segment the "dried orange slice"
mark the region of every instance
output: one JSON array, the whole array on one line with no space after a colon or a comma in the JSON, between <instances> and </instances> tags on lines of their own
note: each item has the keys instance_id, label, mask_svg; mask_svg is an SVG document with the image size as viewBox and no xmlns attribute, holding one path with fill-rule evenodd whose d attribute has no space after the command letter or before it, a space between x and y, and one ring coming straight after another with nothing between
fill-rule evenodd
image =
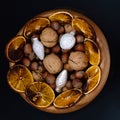
<instances>
[{"instance_id":1,"label":"dried orange slice","mask_svg":"<svg viewBox=\"0 0 120 120\"><path fill-rule=\"evenodd\" d=\"M93 40L89 39L85 39L84 44L85 48L85 52L88 57L89 61L90 64L93 65L99 65L100 61L100 50L98 46Z\"/></svg>"},{"instance_id":2,"label":"dried orange slice","mask_svg":"<svg viewBox=\"0 0 120 120\"><path fill-rule=\"evenodd\" d=\"M46 18L34 18L36 19L32 19L31 21L27 23L24 29L24 35L26 38L30 38L32 34L33 35L34 33L38 33L39 32L44 28L50 25L50 21Z\"/></svg>"},{"instance_id":3,"label":"dried orange slice","mask_svg":"<svg viewBox=\"0 0 120 120\"><path fill-rule=\"evenodd\" d=\"M81 18L74 18L72 21L72 26L74 30L78 32L82 32L86 38L95 39L95 32L92 26L85 20Z\"/></svg>"},{"instance_id":4,"label":"dried orange slice","mask_svg":"<svg viewBox=\"0 0 120 120\"><path fill-rule=\"evenodd\" d=\"M34 81L33 78L32 74L31 73L28 68L23 65L16 65L12 67L8 72L7 77L8 83L13 90L17 92L25 92L26 86Z\"/></svg>"},{"instance_id":5,"label":"dried orange slice","mask_svg":"<svg viewBox=\"0 0 120 120\"><path fill-rule=\"evenodd\" d=\"M45 108L51 105L55 97L55 94L52 88L47 84L43 82L35 82L31 84L26 88L26 92L25 93L29 102L33 105L40 108Z\"/></svg>"},{"instance_id":6,"label":"dried orange slice","mask_svg":"<svg viewBox=\"0 0 120 120\"><path fill-rule=\"evenodd\" d=\"M23 53L23 49L26 42L26 39L22 36L16 36L12 39L11 40L7 45L6 48L6 56L9 61L13 62L17 62L21 60L24 54Z\"/></svg>"},{"instance_id":7,"label":"dried orange slice","mask_svg":"<svg viewBox=\"0 0 120 120\"><path fill-rule=\"evenodd\" d=\"M98 85L100 81L101 75L101 71L99 67L99 66L94 65L94 66L89 67L85 72L85 76L87 79L86 87L85 90L85 94L87 94L93 91Z\"/></svg>"},{"instance_id":8,"label":"dried orange slice","mask_svg":"<svg viewBox=\"0 0 120 120\"><path fill-rule=\"evenodd\" d=\"M76 102L79 102L77 101L81 98L82 94L82 91L79 89L71 89L69 90L65 90L67 91L63 92L56 97L53 103L53 105L57 108L65 108L73 106Z\"/></svg>"},{"instance_id":9,"label":"dried orange slice","mask_svg":"<svg viewBox=\"0 0 120 120\"><path fill-rule=\"evenodd\" d=\"M50 20L53 21L57 21L61 23L70 23L71 22L73 17L70 13L66 12L62 11L64 12L57 12L53 14L50 16L49 17Z\"/></svg>"}]
</instances>

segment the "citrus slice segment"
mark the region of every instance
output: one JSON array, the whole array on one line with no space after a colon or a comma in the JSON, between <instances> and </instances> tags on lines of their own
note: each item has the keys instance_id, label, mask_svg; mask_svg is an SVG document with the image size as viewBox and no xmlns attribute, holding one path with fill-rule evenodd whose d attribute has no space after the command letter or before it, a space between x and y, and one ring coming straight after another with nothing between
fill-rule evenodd
<instances>
[{"instance_id":1,"label":"citrus slice segment","mask_svg":"<svg viewBox=\"0 0 120 120\"><path fill-rule=\"evenodd\" d=\"M93 40L89 39L85 39L84 44L85 48L85 52L88 57L89 61L90 64L93 65L99 65L100 61L100 50L98 46Z\"/></svg>"},{"instance_id":2,"label":"citrus slice segment","mask_svg":"<svg viewBox=\"0 0 120 120\"><path fill-rule=\"evenodd\" d=\"M86 38L95 39L95 32L92 26L85 20L81 18L74 18L72 21L72 26L74 30L78 32L82 32Z\"/></svg>"},{"instance_id":3,"label":"citrus slice segment","mask_svg":"<svg viewBox=\"0 0 120 120\"><path fill-rule=\"evenodd\" d=\"M55 94L52 88L47 84L43 82L35 82L31 84L26 88L26 92L25 93L29 102L34 106L41 108L45 108L50 106L55 98Z\"/></svg>"},{"instance_id":4,"label":"citrus slice segment","mask_svg":"<svg viewBox=\"0 0 120 120\"><path fill-rule=\"evenodd\" d=\"M52 21L57 21L61 23L70 23L71 22L73 17L70 13L62 11L63 12L57 12L49 16L49 19Z\"/></svg>"},{"instance_id":5,"label":"citrus slice segment","mask_svg":"<svg viewBox=\"0 0 120 120\"><path fill-rule=\"evenodd\" d=\"M27 23L24 29L24 35L26 38L30 38L34 33L38 33L44 28L50 25L50 21L46 18L35 18L33 19L29 22Z\"/></svg>"},{"instance_id":6,"label":"citrus slice segment","mask_svg":"<svg viewBox=\"0 0 120 120\"><path fill-rule=\"evenodd\" d=\"M12 67L8 72L7 77L8 83L13 90L17 92L25 92L26 86L34 81L33 78L32 74L31 73L28 68L23 65L16 65Z\"/></svg>"},{"instance_id":7,"label":"citrus slice segment","mask_svg":"<svg viewBox=\"0 0 120 120\"><path fill-rule=\"evenodd\" d=\"M65 108L73 106L76 102L79 102L77 101L81 98L82 94L82 91L79 89L71 89L69 90L65 90L67 91L63 92L56 97L53 103L53 105L57 108Z\"/></svg>"},{"instance_id":8,"label":"citrus slice segment","mask_svg":"<svg viewBox=\"0 0 120 120\"><path fill-rule=\"evenodd\" d=\"M24 54L23 51L24 46L26 42L26 39L22 36L16 36L12 39L11 39L9 43L7 44L6 49L6 56L9 61L13 62L17 62L21 60Z\"/></svg>"},{"instance_id":9,"label":"citrus slice segment","mask_svg":"<svg viewBox=\"0 0 120 120\"><path fill-rule=\"evenodd\" d=\"M90 67L85 71L85 78L87 78L87 83L86 84L85 93L83 94L87 94L93 91L98 85L100 81L101 75L101 69L99 68L100 67L95 65Z\"/></svg>"}]
</instances>

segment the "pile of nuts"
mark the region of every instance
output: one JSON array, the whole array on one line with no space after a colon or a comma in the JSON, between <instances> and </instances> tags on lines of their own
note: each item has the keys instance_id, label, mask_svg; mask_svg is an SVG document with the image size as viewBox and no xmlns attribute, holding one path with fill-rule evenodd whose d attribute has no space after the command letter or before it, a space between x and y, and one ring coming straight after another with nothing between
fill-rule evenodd
<instances>
[{"instance_id":1,"label":"pile of nuts","mask_svg":"<svg viewBox=\"0 0 120 120\"><path fill-rule=\"evenodd\" d=\"M56 21L52 21L54 22L51 22L49 27L44 28L40 33L41 34L33 34L31 38L31 40L27 41L26 45L24 47L24 56L22 60L20 62L29 68L32 73L33 77L35 81L42 81L48 83L53 89L54 90L59 93L72 88L82 88L84 83L84 72L85 70L88 66L88 59L85 53L84 41L84 37L83 35L79 33L75 33L75 32L72 27L71 24L67 23L63 25Z\"/></svg>"}]
</instances>

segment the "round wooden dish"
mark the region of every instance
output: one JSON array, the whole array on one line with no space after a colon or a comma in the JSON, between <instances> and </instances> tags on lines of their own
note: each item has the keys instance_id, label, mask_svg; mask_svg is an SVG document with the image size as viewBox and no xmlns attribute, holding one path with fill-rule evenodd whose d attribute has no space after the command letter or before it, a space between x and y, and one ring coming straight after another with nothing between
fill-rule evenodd
<instances>
[{"instance_id":1,"label":"round wooden dish","mask_svg":"<svg viewBox=\"0 0 120 120\"><path fill-rule=\"evenodd\" d=\"M109 48L105 37L103 33L97 25L91 20L87 17L82 14L75 11L63 9L57 9L59 10L54 10L48 11L41 13L33 18L38 17L47 17L56 12L63 11L69 12L70 13L74 16L79 16L77 17L83 18L88 21L88 22L94 29L96 33L96 40L99 46L101 54L101 58L100 65L99 65L101 69L102 73L101 71L101 79L99 84L97 88L92 92L88 94L83 97L82 98L78 103L71 107L63 109L58 109L53 106L51 106L47 108L43 109L37 108L38 109L46 112L53 113L59 113L59 114L72 112L80 109L84 107L94 100L96 96L100 93L104 86L107 80L108 74L109 74L110 64L110 57ZM23 33L24 25L23 27L18 33L18 35L22 35ZM27 100L25 94L20 94L24 99L26 101L30 104Z\"/></svg>"}]
</instances>

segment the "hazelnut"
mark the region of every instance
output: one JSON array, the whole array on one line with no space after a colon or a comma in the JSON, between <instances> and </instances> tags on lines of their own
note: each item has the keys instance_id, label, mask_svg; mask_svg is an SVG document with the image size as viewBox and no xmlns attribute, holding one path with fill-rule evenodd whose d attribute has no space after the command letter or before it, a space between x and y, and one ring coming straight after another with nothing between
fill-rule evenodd
<instances>
[{"instance_id":1,"label":"hazelnut","mask_svg":"<svg viewBox=\"0 0 120 120\"><path fill-rule=\"evenodd\" d=\"M74 79L72 82L73 87L76 88L81 88L83 84L79 79Z\"/></svg>"},{"instance_id":2,"label":"hazelnut","mask_svg":"<svg viewBox=\"0 0 120 120\"><path fill-rule=\"evenodd\" d=\"M29 67L30 63L30 60L26 57L24 58L23 58L22 62L25 66Z\"/></svg>"},{"instance_id":3,"label":"hazelnut","mask_svg":"<svg viewBox=\"0 0 120 120\"><path fill-rule=\"evenodd\" d=\"M62 49L63 54L64 53L66 53L70 52L70 50L64 49Z\"/></svg>"},{"instance_id":4,"label":"hazelnut","mask_svg":"<svg viewBox=\"0 0 120 120\"><path fill-rule=\"evenodd\" d=\"M83 78L84 74L84 71L76 71L75 74L75 78L78 78L79 79Z\"/></svg>"},{"instance_id":5,"label":"hazelnut","mask_svg":"<svg viewBox=\"0 0 120 120\"><path fill-rule=\"evenodd\" d=\"M83 44L82 43L78 43L75 47L75 50L78 51L83 51L84 53L85 49L85 48Z\"/></svg>"},{"instance_id":6,"label":"hazelnut","mask_svg":"<svg viewBox=\"0 0 120 120\"><path fill-rule=\"evenodd\" d=\"M51 27L55 30L58 30L60 26L60 24L58 22L54 21L51 23Z\"/></svg>"},{"instance_id":7,"label":"hazelnut","mask_svg":"<svg viewBox=\"0 0 120 120\"><path fill-rule=\"evenodd\" d=\"M45 69L44 67L40 65L39 67L38 65L38 71L42 73Z\"/></svg>"},{"instance_id":8,"label":"hazelnut","mask_svg":"<svg viewBox=\"0 0 120 120\"><path fill-rule=\"evenodd\" d=\"M52 74L55 74L61 71L62 67L62 63L59 57L53 53L52 53L48 55L47 55L43 61L43 63L48 72Z\"/></svg>"},{"instance_id":9,"label":"hazelnut","mask_svg":"<svg viewBox=\"0 0 120 120\"><path fill-rule=\"evenodd\" d=\"M88 59L85 53L78 51L74 52L71 52L69 58L68 63L71 69L76 70L82 70L87 67L88 63Z\"/></svg>"},{"instance_id":10,"label":"hazelnut","mask_svg":"<svg viewBox=\"0 0 120 120\"><path fill-rule=\"evenodd\" d=\"M55 83L51 84L50 83L50 87L53 89L55 89L56 85Z\"/></svg>"},{"instance_id":11,"label":"hazelnut","mask_svg":"<svg viewBox=\"0 0 120 120\"><path fill-rule=\"evenodd\" d=\"M67 71L71 71L71 68L69 64L67 63L64 64L64 69L69 70Z\"/></svg>"},{"instance_id":12,"label":"hazelnut","mask_svg":"<svg viewBox=\"0 0 120 120\"><path fill-rule=\"evenodd\" d=\"M36 57L34 52L31 52L28 57L30 57L28 58L32 61L34 58L35 60L35 56Z\"/></svg>"},{"instance_id":13,"label":"hazelnut","mask_svg":"<svg viewBox=\"0 0 120 120\"><path fill-rule=\"evenodd\" d=\"M77 36L76 34L76 39L77 43L80 43L84 41L84 37L80 34L78 34Z\"/></svg>"},{"instance_id":14,"label":"hazelnut","mask_svg":"<svg viewBox=\"0 0 120 120\"><path fill-rule=\"evenodd\" d=\"M66 86L62 88L62 92L69 90L68 89Z\"/></svg>"},{"instance_id":15,"label":"hazelnut","mask_svg":"<svg viewBox=\"0 0 120 120\"><path fill-rule=\"evenodd\" d=\"M32 74L35 81L42 81L42 77L40 73L38 72L40 71L32 71Z\"/></svg>"},{"instance_id":16,"label":"hazelnut","mask_svg":"<svg viewBox=\"0 0 120 120\"><path fill-rule=\"evenodd\" d=\"M47 83L51 85L55 83L55 79L56 79L54 75L52 74L48 74L46 78L45 79Z\"/></svg>"},{"instance_id":17,"label":"hazelnut","mask_svg":"<svg viewBox=\"0 0 120 120\"><path fill-rule=\"evenodd\" d=\"M63 53L65 54L62 54L61 59L63 63L67 63L68 59L68 57L69 57L67 53Z\"/></svg>"},{"instance_id":18,"label":"hazelnut","mask_svg":"<svg viewBox=\"0 0 120 120\"><path fill-rule=\"evenodd\" d=\"M72 31L72 26L69 24L65 24L64 29L65 27L65 32L68 33Z\"/></svg>"},{"instance_id":19,"label":"hazelnut","mask_svg":"<svg viewBox=\"0 0 120 120\"><path fill-rule=\"evenodd\" d=\"M38 61L38 63L40 66L43 65L42 61Z\"/></svg>"},{"instance_id":20,"label":"hazelnut","mask_svg":"<svg viewBox=\"0 0 120 120\"><path fill-rule=\"evenodd\" d=\"M60 26L58 30L56 31L60 34L63 34L64 32L65 31L63 26Z\"/></svg>"},{"instance_id":21,"label":"hazelnut","mask_svg":"<svg viewBox=\"0 0 120 120\"><path fill-rule=\"evenodd\" d=\"M44 29L40 35L40 38L43 45L50 48L54 46L55 45L56 45L58 38L58 36L56 31L49 27L48 27Z\"/></svg>"},{"instance_id":22,"label":"hazelnut","mask_svg":"<svg viewBox=\"0 0 120 120\"><path fill-rule=\"evenodd\" d=\"M45 71L42 73L42 78L45 79L47 77L48 73L49 72Z\"/></svg>"},{"instance_id":23,"label":"hazelnut","mask_svg":"<svg viewBox=\"0 0 120 120\"><path fill-rule=\"evenodd\" d=\"M67 82L65 86L69 89L70 89L74 86L72 86L72 82L70 80L68 81Z\"/></svg>"},{"instance_id":24,"label":"hazelnut","mask_svg":"<svg viewBox=\"0 0 120 120\"><path fill-rule=\"evenodd\" d=\"M32 51L32 47L30 43L27 43L24 47L24 53L26 54L30 54Z\"/></svg>"},{"instance_id":25,"label":"hazelnut","mask_svg":"<svg viewBox=\"0 0 120 120\"><path fill-rule=\"evenodd\" d=\"M37 70L38 68L38 63L36 62L32 62L30 66L30 69L33 70Z\"/></svg>"},{"instance_id":26,"label":"hazelnut","mask_svg":"<svg viewBox=\"0 0 120 120\"><path fill-rule=\"evenodd\" d=\"M49 48L45 48L45 53L48 54L50 53L50 49Z\"/></svg>"},{"instance_id":27,"label":"hazelnut","mask_svg":"<svg viewBox=\"0 0 120 120\"><path fill-rule=\"evenodd\" d=\"M53 47L52 50L53 53L59 53L60 51L60 47L61 46L57 45Z\"/></svg>"},{"instance_id":28,"label":"hazelnut","mask_svg":"<svg viewBox=\"0 0 120 120\"><path fill-rule=\"evenodd\" d=\"M70 77L71 80L75 79L75 74L71 74Z\"/></svg>"}]
</instances>

